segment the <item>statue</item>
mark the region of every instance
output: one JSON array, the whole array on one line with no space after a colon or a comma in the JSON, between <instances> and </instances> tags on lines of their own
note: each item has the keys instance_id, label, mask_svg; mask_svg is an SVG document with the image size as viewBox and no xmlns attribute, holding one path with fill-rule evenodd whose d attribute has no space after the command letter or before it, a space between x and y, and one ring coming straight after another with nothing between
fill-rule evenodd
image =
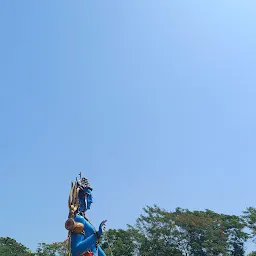
<instances>
[{"instance_id":1,"label":"statue","mask_svg":"<svg viewBox=\"0 0 256 256\"><path fill-rule=\"evenodd\" d=\"M98 231L93 226L85 215L85 212L90 209L92 202L92 188L88 182L88 179L82 178L82 174L80 172L80 178L73 183L72 181L70 193L68 201L69 210L69 214L68 219L65 224L65 228L69 231L69 253L73 256L107 256L103 251L99 245L99 243L105 229L106 220L101 222Z\"/></svg>"}]
</instances>

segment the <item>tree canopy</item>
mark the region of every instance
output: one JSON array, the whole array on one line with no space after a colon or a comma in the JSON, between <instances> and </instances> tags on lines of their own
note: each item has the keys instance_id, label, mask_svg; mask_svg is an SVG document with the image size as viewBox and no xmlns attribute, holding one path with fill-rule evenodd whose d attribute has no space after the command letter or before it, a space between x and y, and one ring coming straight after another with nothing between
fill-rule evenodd
<instances>
[{"instance_id":1,"label":"tree canopy","mask_svg":"<svg viewBox=\"0 0 256 256\"><path fill-rule=\"evenodd\" d=\"M245 256L245 242L256 237L256 209L252 207L247 208L241 216L231 215L219 213L209 210L201 211L191 211L187 209L177 208L173 211L167 211L155 205L145 207L142 214L138 217L135 225L128 225L126 229L111 229L106 232L101 242L101 246L107 256L163 256L167 255L178 256ZM27 248L12 238L6 237L0 237L0 256L68 256L67 241L49 244L43 243L39 244L37 250L33 253ZM256 252L251 252L248 256L256 256Z\"/></svg>"},{"instance_id":2,"label":"tree canopy","mask_svg":"<svg viewBox=\"0 0 256 256\"><path fill-rule=\"evenodd\" d=\"M30 250L20 243L19 243L15 240L9 237L0 237L0 256L32 256L34 255Z\"/></svg>"}]
</instances>

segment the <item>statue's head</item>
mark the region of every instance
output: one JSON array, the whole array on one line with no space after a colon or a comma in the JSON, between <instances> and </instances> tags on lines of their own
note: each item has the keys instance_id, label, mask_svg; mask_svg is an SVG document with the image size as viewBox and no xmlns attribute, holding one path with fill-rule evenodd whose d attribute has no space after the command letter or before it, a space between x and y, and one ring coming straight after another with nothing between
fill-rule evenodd
<instances>
[{"instance_id":1,"label":"statue's head","mask_svg":"<svg viewBox=\"0 0 256 256\"><path fill-rule=\"evenodd\" d=\"M79 179L76 181L78 190L79 190L78 195L79 204L78 213L85 213L85 211L89 210L93 202L92 193L92 188L88 182L88 179L84 178L84 177L82 178L80 174L80 179Z\"/></svg>"}]
</instances>

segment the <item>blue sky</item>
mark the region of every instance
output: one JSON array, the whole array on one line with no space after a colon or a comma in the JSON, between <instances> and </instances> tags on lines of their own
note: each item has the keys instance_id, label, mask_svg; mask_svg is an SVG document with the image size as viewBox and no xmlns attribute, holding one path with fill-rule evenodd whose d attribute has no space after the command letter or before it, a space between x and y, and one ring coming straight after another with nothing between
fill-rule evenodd
<instances>
[{"instance_id":1,"label":"blue sky","mask_svg":"<svg viewBox=\"0 0 256 256\"><path fill-rule=\"evenodd\" d=\"M0 48L1 88L0 101L1 121L0 132L1 176L0 199L2 203L0 236L10 236L34 249L38 242L51 242L65 240L67 234L63 226L68 215L67 200L70 183L82 170L94 188L94 204L88 215L96 226L106 217L109 228L125 228L126 224L133 224L144 206L156 204L169 210L179 207L194 209L211 209L222 213L239 214L248 206L255 206L256 131L255 74L256 54L255 1L218 0L212 1L199 0L189 1L139 0L120 1L15 0L0 2Z\"/></svg>"}]
</instances>

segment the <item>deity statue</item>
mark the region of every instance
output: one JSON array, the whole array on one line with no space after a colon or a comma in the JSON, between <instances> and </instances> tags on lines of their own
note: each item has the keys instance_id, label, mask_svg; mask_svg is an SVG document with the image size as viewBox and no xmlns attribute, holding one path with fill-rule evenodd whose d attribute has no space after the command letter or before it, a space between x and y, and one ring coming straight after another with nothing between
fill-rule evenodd
<instances>
[{"instance_id":1,"label":"deity statue","mask_svg":"<svg viewBox=\"0 0 256 256\"><path fill-rule=\"evenodd\" d=\"M80 179L76 179L76 181L71 183L71 188L69 197L68 202L69 210L69 214L68 219L65 224L65 228L69 231L69 254L71 251L71 256L107 256L103 251L99 245L99 243L105 229L106 220L101 222L101 223L97 232L94 226L93 226L85 215L85 212L90 209L92 202L92 188L88 182L88 179L82 177L80 172Z\"/></svg>"}]
</instances>

